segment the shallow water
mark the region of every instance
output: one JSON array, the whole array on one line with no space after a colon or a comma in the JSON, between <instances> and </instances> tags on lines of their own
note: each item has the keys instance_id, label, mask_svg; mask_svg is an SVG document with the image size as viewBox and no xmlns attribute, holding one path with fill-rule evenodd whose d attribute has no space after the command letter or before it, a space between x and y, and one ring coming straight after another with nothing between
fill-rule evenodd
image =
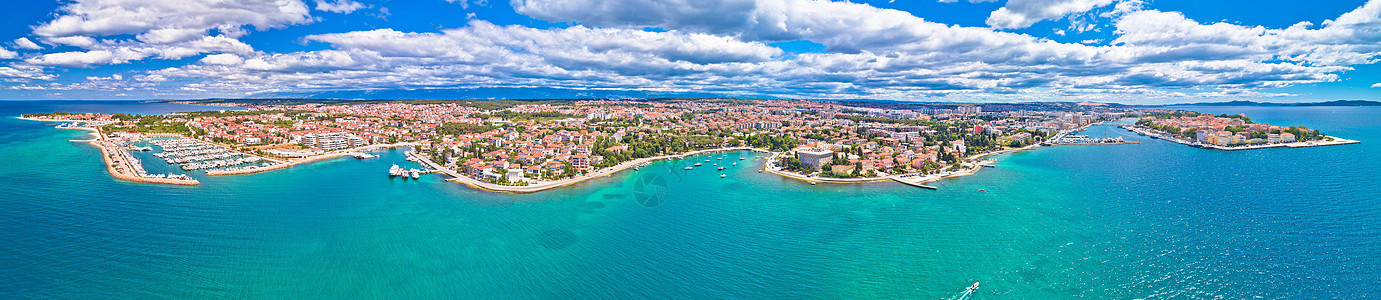
<instances>
[{"instance_id":1,"label":"shallow water","mask_svg":"<svg viewBox=\"0 0 1381 300\"><path fill-rule=\"evenodd\" d=\"M430 174L417 181L387 178L390 164L409 166L399 150L381 151L378 159L340 158L254 175L202 178L201 186L181 187L116 181L106 174L96 148L70 141L87 133L9 117L23 113L55 111L164 112L205 108L179 105L117 102L0 102L0 241L0 298L82 298L219 297L324 298L356 297L581 298L947 298L975 282L983 283L973 298L1129 298L1174 297L1357 298L1378 296L1381 262L1381 181L1370 172L1381 168L1381 108L1196 108L1213 112L1245 112L1258 122L1303 125L1364 143L1355 145L1228 152L1200 149L1142 137L1113 127L1105 132L1143 142L1135 145L1047 147L994 157L1002 163L976 175L940 181L935 192L889 182L858 184L809 184L759 172L761 154L730 152L725 160L750 159L724 171L680 169L683 161L668 161L536 195L479 192Z\"/></svg>"}]
</instances>

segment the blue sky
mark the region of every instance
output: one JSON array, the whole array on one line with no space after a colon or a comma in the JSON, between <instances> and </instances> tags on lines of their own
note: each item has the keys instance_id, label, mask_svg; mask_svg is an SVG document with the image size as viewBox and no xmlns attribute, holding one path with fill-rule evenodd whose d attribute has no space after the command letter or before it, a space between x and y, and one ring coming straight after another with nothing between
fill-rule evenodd
<instances>
[{"instance_id":1,"label":"blue sky","mask_svg":"<svg viewBox=\"0 0 1381 300\"><path fill-rule=\"evenodd\" d=\"M1096 101L1143 104L1243 100L1293 102L1350 99L1381 100L1381 1L1023 0L922 0L836 1L794 0L260 0L226 1L168 0L95 0L53 2L21 1L0 12L0 99L190 99L220 97L468 98L711 96L971 102Z\"/></svg>"}]
</instances>

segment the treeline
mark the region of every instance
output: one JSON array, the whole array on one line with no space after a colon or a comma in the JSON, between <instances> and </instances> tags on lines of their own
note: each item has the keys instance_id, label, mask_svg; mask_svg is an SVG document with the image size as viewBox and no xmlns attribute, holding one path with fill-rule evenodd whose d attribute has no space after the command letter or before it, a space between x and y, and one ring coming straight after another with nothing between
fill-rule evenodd
<instances>
[{"instance_id":1,"label":"treeline","mask_svg":"<svg viewBox=\"0 0 1381 300\"><path fill-rule=\"evenodd\" d=\"M592 145L591 154L604 156L604 161L593 166L600 167L612 166L619 163L636 159L657 156L683 153L698 150L711 149L720 147L724 142L721 138L709 136L684 136L658 135L639 137L630 136L626 136L620 141L614 141L601 137ZM606 149L621 144L627 147L624 151L620 152L609 151Z\"/></svg>"},{"instance_id":2,"label":"treeline","mask_svg":"<svg viewBox=\"0 0 1381 300\"><path fill-rule=\"evenodd\" d=\"M61 116L74 115L74 113L62 112L52 112L50 113L38 113L22 114L21 117L30 118L48 118L52 117Z\"/></svg>"},{"instance_id":3,"label":"treeline","mask_svg":"<svg viewBox=\"0 0 1381 300\"><path fill-rule=\"evenodd\" d=\"M797 140L790 136L776 136L765 134L759 134L748 137L746 141L748 145L757 148L765 148L771 151L784 151L795 148L798 144Z\"/></svg>"},{"instance_id":4,"label":"treeline","mask_svg":"<svg viewBox=\"0 0 1381 300\"><path fill-rule=\"evenodd\" d=\"M466 123L444 123L436 127L436 132L438 136L444 136L449 135L456 136L469 134L484 133L498 128L498 127L490 125Z\"/></svg>"},{"instance_id":5,"label":"treeline","mask_svg":"<svg viewBox=\"0 0 1381 300\"><path fill-rule=\"evenodd\" d=\"M490 113L490 116L516 121L529 120L543 121L570 118L577 118L582 116L557 112L536 112L530 113L507 111L497 111Z\"/></svg>"}]
</instances>

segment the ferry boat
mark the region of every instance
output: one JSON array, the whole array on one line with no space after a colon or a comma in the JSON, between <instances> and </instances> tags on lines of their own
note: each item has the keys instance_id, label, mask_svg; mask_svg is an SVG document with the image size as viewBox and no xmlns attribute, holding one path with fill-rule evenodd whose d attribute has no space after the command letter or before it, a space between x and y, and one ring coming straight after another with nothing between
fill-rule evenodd
<instances>
[{"instance_id":1,"label":"ferry boat","mask_svg":"<svg viewBox=\"0 0 1381 300\"><path fill-rule=\"evenodd\" d=\"M400 175L401 169L397 164L393 164L389 171L390 178L391 177L395 177Z\"/></svg>"}]
</instances>

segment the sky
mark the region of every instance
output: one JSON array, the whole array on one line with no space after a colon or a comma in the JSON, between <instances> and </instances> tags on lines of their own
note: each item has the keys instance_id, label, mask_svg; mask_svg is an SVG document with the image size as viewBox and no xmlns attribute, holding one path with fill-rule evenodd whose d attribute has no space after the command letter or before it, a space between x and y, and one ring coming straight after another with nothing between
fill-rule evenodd
<instances>
[{"instance_id":1,"label":"sky","mask_svg":"<svg viewBox=\"0 0 1381 300\"><path fill-rule=\"evenodd\" d=\"M1234 101L1299 102L1381 99L1381 1L1212 0L883 0L869 1L755 0L78 0L53 2L15 0L0 12L0 99L174 99L283 97L433 99L640 97L761 97L807 99L867 99L938 102L1092 101L1137 104Z\"/></svg>"}]
</instances>

